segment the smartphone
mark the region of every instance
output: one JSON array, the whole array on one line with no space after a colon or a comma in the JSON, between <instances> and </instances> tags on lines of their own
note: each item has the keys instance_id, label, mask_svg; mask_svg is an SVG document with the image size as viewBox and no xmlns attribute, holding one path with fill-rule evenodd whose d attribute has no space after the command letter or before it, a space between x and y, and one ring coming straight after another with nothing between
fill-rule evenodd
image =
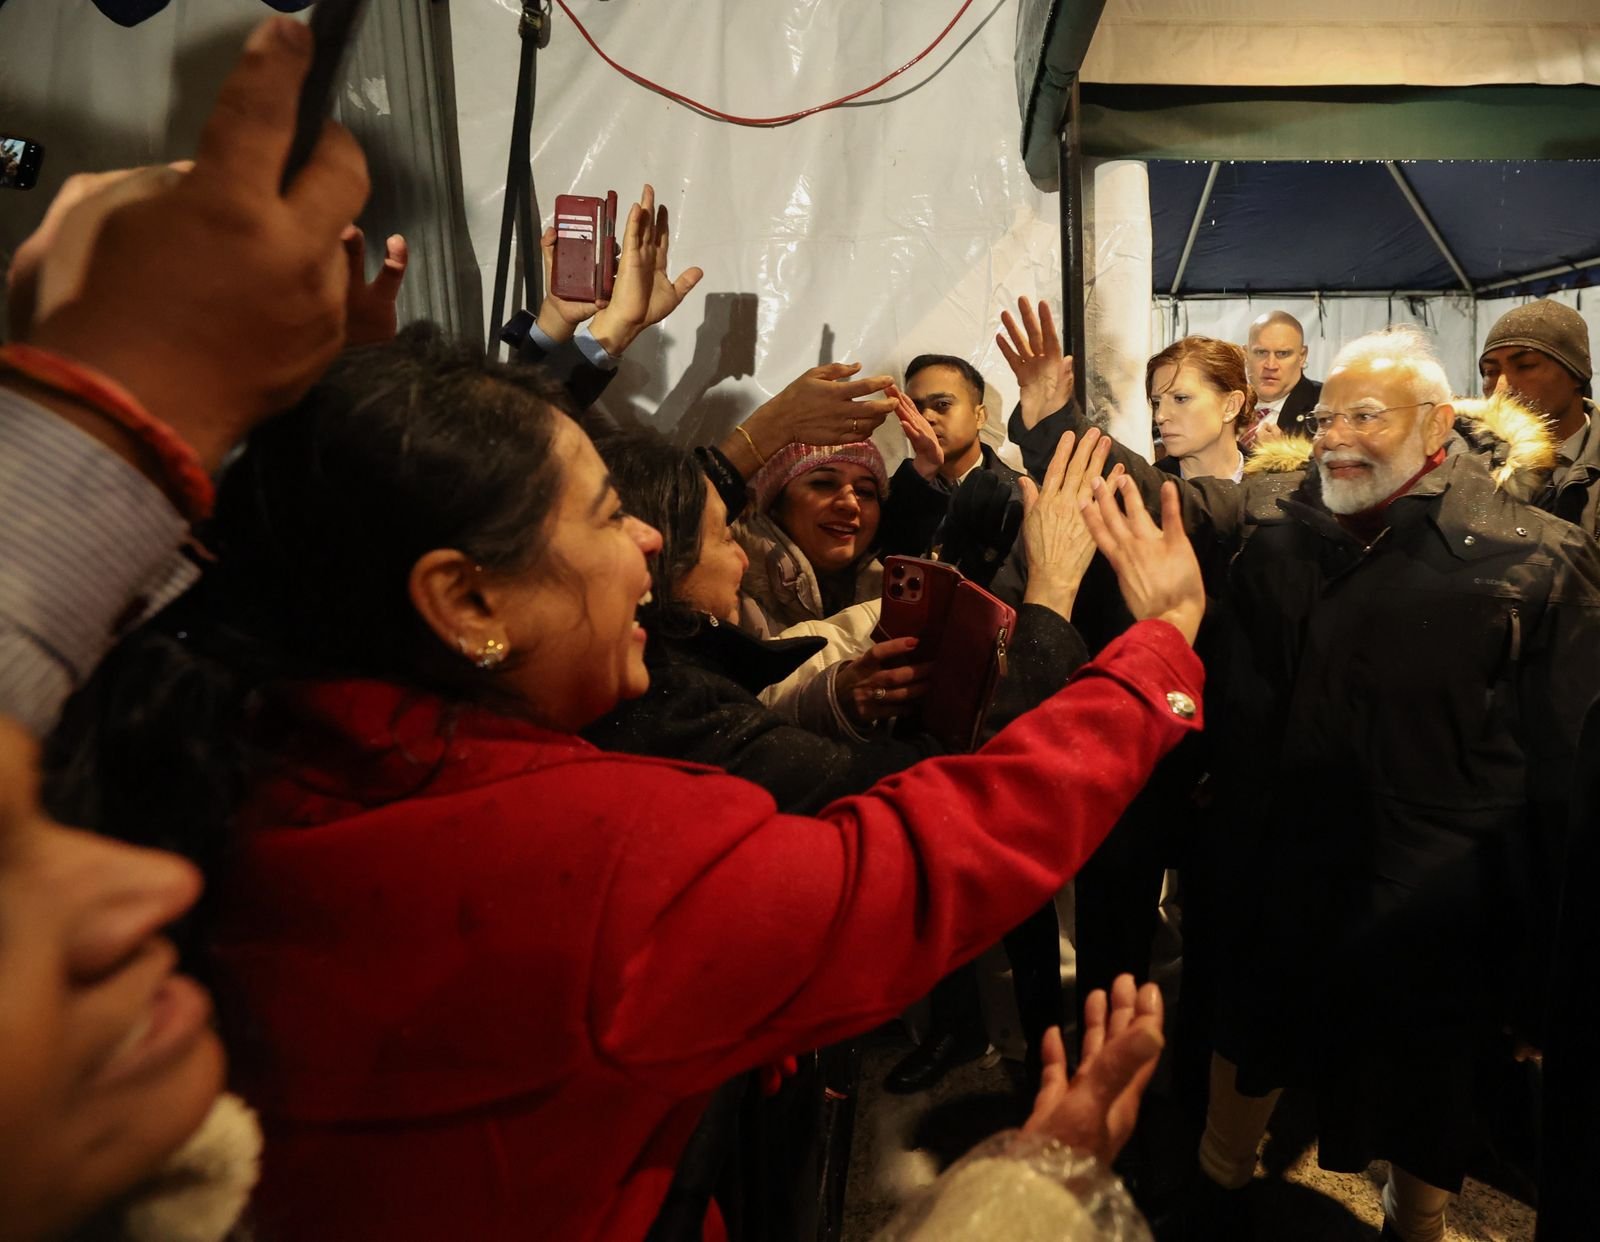
<instances>
[{"instance_id":1,"label":"smartphone","mask_svg":"<svg viewBox=\"0 0 1600 1242\"><path fill-rule=\"evenodd\" d=\"M36 185L39 171L44 155L44 146L22 137L0 137L0 188L31 189Z\"/></svg>"},{"instance_id":2,"label":"smartphone","mask_svg":"<svg viewBox=\"0 0 1600 1242\"><path fill-rule=\"evenodd\" d=\"M555 204L555 222L556 236L551 275L551 294L566 301L591 303L611 298L619 253L615 236L618 196L613 190L603 198L573 195L558 195Z\"/></svg>"},{"instance_id":3,"label":"smartphone","mask_svg":"<svg viewBox=\"0 0 1600 1242\"><path fill-rule=\"evenodd\" d=\"M312 8L309 23L314 39L313 61L300 90L295 131L282 182L285 189L309 159L331 110L336 82L350 44L354 40L367 0L318 0Z\"/></svg>"},{"instance_id":4,"label":"smartphone","mask_svg":"<svg viewBox=\"0 0 1600 1242\"><path fill-rule=\"evenodd\" d=\"M933 665L918 716L919 726L955 750L965 751L975 748L996 688L1005 671L1008 645L1016 623L1016 611L945 563L919 558L892 556L886 559L880 623L874 637L878 640L912 636L919 638L914 660Z\"/></svg>"},{"instance_id":5,"label":"smartphone","mask_svg":"<svg viewBox=\"0 0 1600 1242\"><path fill-rule=\"evenodd\" d=\"M923 662L936 657L953 595L964 576L949 563L896 555L886 558L880 620L874 637L876 641L907 637L918 637L917 662Z\"/></svg>"}]
</instances>

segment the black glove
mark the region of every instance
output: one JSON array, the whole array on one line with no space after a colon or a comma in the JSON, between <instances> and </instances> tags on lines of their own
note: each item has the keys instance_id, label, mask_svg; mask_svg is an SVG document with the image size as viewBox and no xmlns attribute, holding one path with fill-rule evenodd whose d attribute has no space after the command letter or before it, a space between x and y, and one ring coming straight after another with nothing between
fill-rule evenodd
<instances>
[{"instance_id":1,"label":"black glove","mask_svg":"<svg viewBox=\"0 0 1600 1242\"><path fill-rule=\"evenodd\" d=\"M1022 496L1017 485L986 469L978 469L971 473L952 497L948 513L935 539L942 560L955 565L967 578L986 588L1009 553L1021 528L1024 515Z\"/></svg>"}]
</instances>

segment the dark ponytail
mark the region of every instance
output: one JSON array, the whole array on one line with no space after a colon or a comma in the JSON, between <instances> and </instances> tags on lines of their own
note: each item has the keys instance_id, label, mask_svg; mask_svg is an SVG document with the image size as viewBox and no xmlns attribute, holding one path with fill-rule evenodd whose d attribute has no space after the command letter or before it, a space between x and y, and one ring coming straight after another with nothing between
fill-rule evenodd
<instances>
[{"instance_id":1,"label":"dark ponytail","mask_svg":"<svg viewBox=\"0 0 1600 1242\"><path fill-rule=\"evenodd\" d=\"M214 558L194 589L116 648L71 703L47 750L46 802L57 816L132 841L175 849L206 865L221 857L224 824L265 757L252 752L248 723L288 680L360 677L386 680L456 702L515 708L493 678L435 636L408 601L408 578L416 559L436 548L458 549L492 574L519 575L539 570L563 478L553 447L564 420L553 392L535 372L489 362L472 346L448 342L432 325L415 325L390 343L347 351L294 409L256 429L221 482L215 518L199 535Z\"/></svg>"}]
</instances>

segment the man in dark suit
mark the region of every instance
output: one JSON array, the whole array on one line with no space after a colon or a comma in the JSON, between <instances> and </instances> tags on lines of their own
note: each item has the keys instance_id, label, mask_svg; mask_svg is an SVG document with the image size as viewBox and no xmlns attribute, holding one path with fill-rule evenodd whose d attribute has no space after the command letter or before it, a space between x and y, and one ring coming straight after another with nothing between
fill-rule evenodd
<instances>
[{"instance_id":1,"label":"man in dark suit","mask_svg":"<svg viewBox=\"0 0 1600 1242\"><path fill-rule=\"evenodd\" d=\"M1304 369L1308 353L1301 323L1286 311L1273 310L1257 318L1250 326L1246 350L1260 418L1251 430L1251 439L1267 440L1282 435L1312 438L1314 430L1310 415L1320 396L1321 383L1305 377Z\"/></svg>"}]
</instances>

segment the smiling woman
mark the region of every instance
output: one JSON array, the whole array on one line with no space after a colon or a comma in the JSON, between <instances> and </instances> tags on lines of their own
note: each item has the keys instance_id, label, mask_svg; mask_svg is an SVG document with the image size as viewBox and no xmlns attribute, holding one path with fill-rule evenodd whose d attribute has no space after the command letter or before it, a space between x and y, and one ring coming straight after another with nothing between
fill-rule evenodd
<instances>
[{"instance_id":1,"label":"smiling woman","mask_svg":"<svg viewBox=\"0 0 1600 1242\"><path fill-rule=\"evenodd\" d=\"M770 634L804 621L819 620L854 604L877 598L881 589L881 566L873 554L888 485L887 472L875 444L871 440L832 446L793 444L775 454L750 483L756 511L736 527L751 564L744 581L745 595L762 614L753 621Z\"/></svg>"}]
</instances>

